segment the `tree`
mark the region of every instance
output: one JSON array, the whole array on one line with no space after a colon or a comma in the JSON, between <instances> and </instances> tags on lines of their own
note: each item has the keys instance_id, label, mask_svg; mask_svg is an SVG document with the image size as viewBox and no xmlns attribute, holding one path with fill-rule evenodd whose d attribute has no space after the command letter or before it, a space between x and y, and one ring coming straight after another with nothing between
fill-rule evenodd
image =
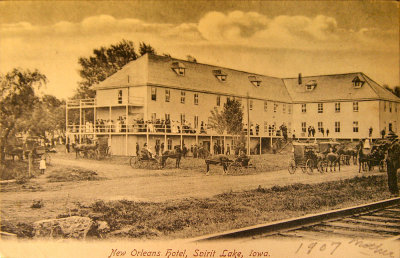
<instances>
[{"instance_id":1,"label":"tree","mask_svg":"<svg viewBox=\"0 0 400 258\"><path fill-rule=\"evenodd\" d=\"M243 111L241 103L237 100L228 98L226 104L225 102L223 112L222 114L225 120L227 133L229 134L236 135L240 135L243 131Z\"/></svg>"},{"instance_id":2,"label":"tree","mask_svg":"<svg viewBox=\"0 0 400 258\"><path fill-rule=\"evenodd\" d=\"M93 85L101 82L119 70L125 65L130 62L137 59L138 56L135 51L133 42L123 39L123 40L107 48L105 47L101 47L93 50L93 55L88 57L80 57L78 62L81 67L79 71L82 78L82 80L79 84L75 98L92 98L95 96L95 92L92 88Z\"/></svg>"},{"instance_id":3,"label":"tree","mask_svg":"<svg viewBox=\"0 0 400 258\"><path fill-rule=\"evenodd\" d=\"M209 124L208 122L209 127L213 129L219 134L223 134L227 127L225 118L222 113L220 113L218 109L215 107L214 106L214 110L211 111L211 115L209 118Z\"/></svg>"},{"instance_id":4,"label":"tree","mask_svg":"<svg viewBox=\"0 0 400 258\"><path fill-rule=\"evenodd\" d=\"M145 42L140 42L139 47L139 52L140 56L142 56L146 54L147 53L152 54L156 54L156 52L154 48L149 44L143 43Z\"/></svg>"},{"instance_id":5,"label":"tree","mask_svg":"<svg viewBox=\"0 0 400 258\"><path fill-rule=\"evenodd\" d=\"M47 82L47 78L37 70L32 71L19 69L14 69L5 75L0 75L1 94L0 107L0 165L4 164L5 156L5 148L10 137L14 136L18 133L26 130L26 121L30 118L35 105L39 100L35 93L35 89L38 88Z\"/></svg>"},{"instance_id":6,"label":"tree","mask_svg":"<svg viewBox=\"0 0 400 258\"><path fill-rule=\"evenodd\" d=\"M400 98L400 86L396 86L393 88L389 87L388 85L384 84L383 87L391 92L395 95Z\"/></svg>"}]
</instances>

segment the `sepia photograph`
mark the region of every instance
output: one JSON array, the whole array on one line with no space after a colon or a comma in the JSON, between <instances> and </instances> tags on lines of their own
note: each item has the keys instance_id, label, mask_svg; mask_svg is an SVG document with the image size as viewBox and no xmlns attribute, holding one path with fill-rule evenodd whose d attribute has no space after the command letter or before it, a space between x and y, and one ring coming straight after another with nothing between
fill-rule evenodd
<instances>
[{"instance_id":1,"label":"sepia photograph","mask_svg":"<svg viewBox=\"0 0 400 258\"><path fill-rule=\"evenodd\" d=\"M400 168L400 100L399 3L395 1L298 1L180 0L83 1L0 1L0 257L164 257L168 258L213 257L243 258L248 257L400 257L400 202L398 173Z\"/></svg>"}]
</instances>

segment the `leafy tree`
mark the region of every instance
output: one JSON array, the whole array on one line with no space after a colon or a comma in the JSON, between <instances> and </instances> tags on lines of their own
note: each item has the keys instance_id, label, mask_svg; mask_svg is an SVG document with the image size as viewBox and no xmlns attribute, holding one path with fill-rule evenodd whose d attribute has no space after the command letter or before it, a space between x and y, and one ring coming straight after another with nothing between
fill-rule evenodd
<instances>
[{"instance_id":1,"label":"leafy tree","mask_svg":"<svg viewBox=\"0 0 400 258\"><path fill-rule=\"evenodd\" d=\"M219 134L223 134L227 127L225 118L223 115L223 113L220 113L218 109L215 107L214 106L214 110L211 111L211 116L209 117L209 121L208 123L209 127L213 129Z\"/></svg>"},{"instance_id":2,"label":"leafy tree","mask_svg":"<svg viewBox=\"0 0 400 258\"><path fill-rule=\"evenodd\" d=\"M35 93L35 88L38 88L47 82L47 78L37 70L32 71L19 69L13 69L12 71L4 75L0 75L1 94L0 107L0 164L3 164L5 157L5 148L10 138L18 133L26 130L26 121L30 119L32 111L39 100Z\"/></svg>"},{"instance_id":3,"label":"leafy tree","mask_svg":"<svg viewBox=\"0 0 400 258\"><path fill-rule=\"evenodd\" d=\"M395 95L400 98L400 86L396 86L393 88L389 87L388 85L384 84L383 87L391 92Z\"/></svg>"},{"instance_id":4,"label":"leafy tree","mask_svg":"<svg viewBox=\"0 0 400 258\"><path fill-rule=\"evenodd\" d=\"M82 80L79 85L75 98L91 98L95 96L95 91L91 88L93 85L103 81L110 76L119 70L125 65L131 61L136 60L138 56L135 51L133 42L123 39L123 40L107 48L105 47L101 47L93 50L93 55L88 57L80 57L78 62L81 67L79 71L82 78Z\"/></svg>"},{"instance_id":5,"label":"leafy tree","mask_svg":"<svg viewBox=\"0 0 400 258\"><path fill-rule=\"evenodd\" d=\"M241 103L237 100L228 98L226 103L224 104L224 108L222 114L224 118L226 125L226 129L228 134L236 135L240 135L242 133L243 129L243 111Z\"/></svg>"},{"instance_id":6,"label":"leafy tree","mask_svg":"<svg viewBox=\"0 0 400 258\"><path fill-rule=\"evenodd\" d=\"M140 56L142 56L146 54L146 53L155 54L156 54L156 52L154 48L149 44L143 43L145 42L140 42L139 48L139 52Z\"/></svg>"}]
</instances>

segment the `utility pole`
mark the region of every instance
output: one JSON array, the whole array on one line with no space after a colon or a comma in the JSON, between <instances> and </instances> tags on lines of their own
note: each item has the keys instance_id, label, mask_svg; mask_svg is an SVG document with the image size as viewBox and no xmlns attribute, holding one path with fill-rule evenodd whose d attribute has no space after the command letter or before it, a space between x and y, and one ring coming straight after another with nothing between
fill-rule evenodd
<instances>
[{"instance_id":1,"label":"utility pole","mask_svg":"<svg viewBox=\"0 0 400 258\"><path fill-rule=\"evenodd\" d=\"M249 105L250 105L249 100L249 94L247 91L247 155L250 155L250 120Z\"/></svg>"}]
</instances>

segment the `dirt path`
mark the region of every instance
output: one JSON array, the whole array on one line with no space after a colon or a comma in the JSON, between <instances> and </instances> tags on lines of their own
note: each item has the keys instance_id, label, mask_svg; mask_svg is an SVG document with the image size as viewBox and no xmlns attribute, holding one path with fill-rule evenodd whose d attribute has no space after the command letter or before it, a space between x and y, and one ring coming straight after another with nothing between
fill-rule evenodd
<instances>
[{"instance_id":1,"label":"dirt path","mask_svg":"<svg viewBox=\"0 0 400 258\"><path fill-rule=\"evenodd\" d=\"M34 221L40 218L51 218L66 210L73 210L77 202L88 204L98 199L107 200L125 199L130 200L156 202L174 199L189 198L203 198L226 192L254 189L259 186L263 187L282 186L297 183L317 183L350 178L359 176L358 171L354 166L346 166L339 172L321 174L316 172L312 175L303 174L299 169L295 174L291 175L285 170L240 176L223 175L220 168L216 169L207 177L204 172L171 169L149 171L141 169L133 169L127 165L108 164L100 161L80 160L74 160L54 157L52 161L52 169L60 166L79 167L94 170L101 176L109 180L77 182L49 183L44 176L31 181L43 188L38 191L13 191L1 193L1 210L3 219L22 218L27 221ZM41 209L33 209L29 208L33 201L41 198L46 205ZM371 175L381 173L374 171L363 174Z\"/></svg>"}]
</instances>

